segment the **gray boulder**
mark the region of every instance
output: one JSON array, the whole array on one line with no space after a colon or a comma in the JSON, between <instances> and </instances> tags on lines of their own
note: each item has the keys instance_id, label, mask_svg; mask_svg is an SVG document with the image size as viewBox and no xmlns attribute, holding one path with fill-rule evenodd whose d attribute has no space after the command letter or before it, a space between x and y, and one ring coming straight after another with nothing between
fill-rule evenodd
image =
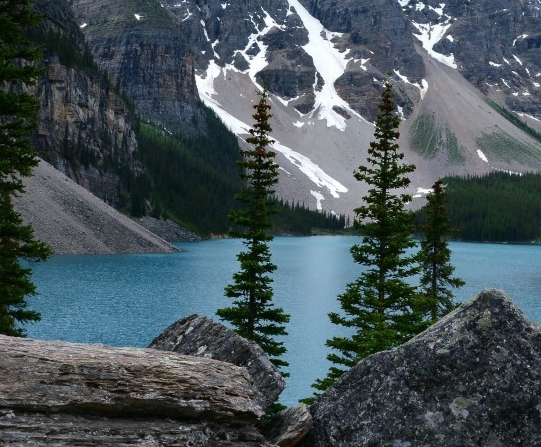
<instances>
[{"instance_id":1,"label":"gray boulder","mask_svg":"<svg viewBox=\"0 0 541 447\"><path fill-rule=\"evenodd\" d=\"M270 362L267 356L258 345L243 338L227 327L206 317L197 315L191 315L172 324L150 343L149 348L170 351L191 356L211 358L246 368L253 379L254 396L251 398L265 410L275 401L286 386L284 379L276 366Z\"/></svg>"},{"instance_id":2,"label":"gray boulder","mask_svg":"<svg viewBox=\"0 0 541 447\"><path fill-rule=\"evenodd\" d=\"M269 417L264 418L258 426L265 438L274 445L281 447L295 447L308 433L312 426L312 417L306 404L300 404L293 407L287 408Z\"/></svg>"},{"instance_id":3,"label":"gray boulder","mask_svg":"<svg viewBox=\"0 0 541 447\"><path fill-rule=\"evenodd\" d=\"M252 399L252 380L245 370L234 365L206 358L197 358L149 349L121 348L15 338L0 335L0 445L20 446L24 445L87 446L116 445L171 445L256 446L269 445L254 427L264 412Z\"/></svg>"},{"instance_id":4,"label":"gray boulder","mask_svg":"<svg viewBox=\"0 0 541 447\"><path fill-rule=\"evenodd\" d=\"M502 291L486 290L427 330L399 348L370 356L348 372L312 406L313 428L301 445L308 446L500 446L541 446L541 332L538 326L526 320L521 312Z\"/></svg>"}]
</instances>

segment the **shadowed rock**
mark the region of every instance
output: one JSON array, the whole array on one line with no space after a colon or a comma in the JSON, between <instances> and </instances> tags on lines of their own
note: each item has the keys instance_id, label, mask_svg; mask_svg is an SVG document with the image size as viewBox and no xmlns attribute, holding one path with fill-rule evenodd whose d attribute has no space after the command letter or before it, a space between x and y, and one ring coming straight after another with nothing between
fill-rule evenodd
<instances>
[{"instance_id":1,"label":"shadowed rock","mask_svg":"<svg viewBox=\"0 0 541 447\"><path fill-rule=\"evenodd\" d=\"M297 445L305 437L312 427L312 417L306 405L302 404L285 409L276 414L262 420L258 427L267 439L274 445L281 447L292 447Z\"/></svg>"},{"instance_id":2,"label":"shadowed rock","mask_svg":"<svg viewBox=\"0 0 541 447\"><path fill-rule=\"evenodd\" d=\"M244 369L231 364L206 358L197 358L149 349L121 348L15 338L0 335L0 444L13 445L126 445L133 444L162 445L267 445L254 426L264 413L252 399L251 378Z\"/></svg>"},{"instance_id":3,"label":"shadowed rock","mask_svg":"<svg viewBox=\"0 0 541 447\"><path fill-rule=\"evenodd\" d=\"M468 446L479 445L494 446L541 445L541 332L538 326L526 320L521 312L501 291L487 290L399 348L370 356L348 372L310 408L315 424L302 446L371 446L378 445L401 446Z\"/></svg>"},{"instance_id":4,"label":"shadowed rock","mask_svg":"<svg viewBox=\"0 0 541 447\"><path fill-rule=\"evenodd\" d=\"M161 334L152 341L149 348L171 351L186 355L211 358L234 364L238 366L245 367L253 379L255 395L251 398L265 409L276 400L285 387L285 381L276 366L271 363L266 355L258 345L243 338L227 327L206 317L197 315L192 315L176 322L170 326Z\"/></svg>"}]
</instances>

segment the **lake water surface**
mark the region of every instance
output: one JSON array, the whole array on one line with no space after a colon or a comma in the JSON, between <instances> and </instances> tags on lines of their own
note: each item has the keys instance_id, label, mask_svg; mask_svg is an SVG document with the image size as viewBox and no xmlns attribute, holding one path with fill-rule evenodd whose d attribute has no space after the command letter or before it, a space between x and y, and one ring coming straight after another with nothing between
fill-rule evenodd
<instances>
[{"instance_id":1,"label":"lake water surface","mask_svg":"<svg viewBox=\"0 0 541 447\"><path fill-rule=\"evenodd\" d=\"M55 256L45 263L34 267L33 279L41 295L30 299L30 308L42 312L42 321L27 327L29 337L111 345L145 347L169 325L181 318L195 313L215 318L216 309L230 305L231 301L224 297L223 290L238 269L236 254L243 248L241 240L221 239L177 244L183 251L179 253L167 254ZM336 296L344 291L346 284L359 276L361 267L353 262L349 250L351 245L360 241L358 237L334 236L280 237L271 242L272 260L278 267L273 283L275 303L292 316L287 328L289 335L284 339L288 352L284 359L290 362L288 384L280 400L289 407L312 394L311 383L326 375L329 365L325 358L328 352L324 342L329 338L342 333L343 329L329 323L327 313L340 310ZM493 287L503 289L523 311L528 318L541 322L541 246L496 244L451 243L452 259L457 275L466 281L466 286L456 291L456 301L464 302L484 289Z\"/></svg>"}]
</instances>

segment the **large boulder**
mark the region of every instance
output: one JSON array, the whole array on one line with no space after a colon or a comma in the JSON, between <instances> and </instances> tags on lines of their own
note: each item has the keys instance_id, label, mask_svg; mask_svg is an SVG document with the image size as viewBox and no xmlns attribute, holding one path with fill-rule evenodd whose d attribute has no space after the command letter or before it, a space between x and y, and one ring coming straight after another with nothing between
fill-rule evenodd
<instances>
[{"instance_id":1,"label":"large boulder","mask_svg":"<svg viewBox=\"0 0 541 447\"><path fill-rule=\"evenodd\" d=\"M205 357L230 363L245 368L252 377L255 395L251 398L265 410L275 401L286 386L284 379L276 366L270 362L267 356L258 345L243 338L227 327L207 317L196 315L191 315L172 324L150 343L149 348L175 352L181 354L199 357Z\"/></svg>"},{"instance_id":2,"label":"large boulder","mask_svg":"<svg viewBox=\"0 0 541 447\"><path fill-rule=\"evenodd\" d=\"M349 371L312 406L313 428L301 445L308 446L475 446L528 446L541 445L541 331L537 325L526 320L522 313L500 290L486 290L427 330L398 348L370 356Z\"/></svg>"},{"instance_id":3,"label":"large boulder","mask_svg":"<svg viewBox=\"0 0 541 447\"><path fill-rule=\"evenodd\" d=\"M89 445L217 445L261 446L268 444L254 427L264 412L252 399L252 379L245 370L234 365L206 358L197 358L149 349L123 348L15 338L0 335L0 445Z\"/></svg>"}]
</instances>

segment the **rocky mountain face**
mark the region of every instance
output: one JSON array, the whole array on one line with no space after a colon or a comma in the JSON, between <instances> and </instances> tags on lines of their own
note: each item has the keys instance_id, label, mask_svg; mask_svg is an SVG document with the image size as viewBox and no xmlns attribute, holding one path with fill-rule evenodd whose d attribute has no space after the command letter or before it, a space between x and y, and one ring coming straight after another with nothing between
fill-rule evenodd
<instances>
[{"instance_id":1,"label":"rocky mountain face","mask_svg":"<svg viewBox=\"0 0 541 447\"><path fill-rule=\"evenodd\" d=\"M350 214L367 188L352 177L353 170L365 161L383 81L388 74L393 81L399 113L404 117L399 142L408 162L417 165L409 193L420 196L440 176L505 170L515 172L536 171L541 168L541 21L539 0L453 0L449 2L405 0L263 0L239 2L224 0L108 0L59 0L37 3L54 9L50 26L60 26L81 46L86 42L97 64L109 81L109 89L96 78L80 79L81 73L58 65L53 56L49 62L49 78L39 91L46 110L40 135L42 151L48 153L62 147L64 133L75 146L81 141L102 149L98 157L106 158L117 145L128 162L137 147L125 105L115 92L122 93L139 116L172 132L191 136L206 131L200 102L210 107L242 141L251 125L256 91L266 82L271 93L273 135L281 176L277 191L284 199L316 208ZM80 167L72 176L87 184L103 198L115 202L115 180L103 169ZM48 123L61 115L67 118L52 131ZM58 103L63 93L66 106L46 106ZM413 207L422 205L422 200L414 200Z\"/></svg>"},{"instance_id":2,"label":"rocky mountain face","mask_svg":"<svg viewBox=\"0 0 541 447\"><path fill-rule=\"evenodd\" d=\"M192 133L205 129L199 129L198 124L204 127L194 75L194 63L185 35L178 30L168 13L158 2L93 0L71 0L71 5L86 40L99 67L110 76L112 84L125 94L133 104L137 113L145 119L162 126L174 133Z\"/></svg>"},{"instance_id":3,"label":"rocky mountain face","mask_svg":"<svg viewBox=\"0 0 541 447\"><path fill-rule=\"evenodd\" d=\"M126 178L122 179L118 172L124 171L134 177L145 170L135 159L134 154L138 147L134 130L135 121L129 113L126 104L97 71L90 55L85 47L85 39L77 25L71 10L63 0L37 0L36 9L47 16L35 40L44 41L48 47L43 62L45 74L34 88L35 92L41 103L36 147L40 155L79 184L107 203L115 207L126 207Z\"/></svg>"},{"instance_id":4,"label":"rocky mountain face","mask_svg":"<svg viewBox=\"0 0 541 447\"><path fill-rule=\"evenodd\" d=\"M540 130L541 23L538 0L476 0L441 3L436 1L380 0L264 0L244 2L209 0L165 0L159 2L71 0L72 9L100 67L113 76L141 114L167 127L192 132L198 121L197 102L201 98L242 139L252 124L251 109L256 90L266 83L271 93L275 147L282 170L278 193L286 199L321 209L350 213L365 188L353 179L352 170L365 161L368 144L373 138L373 123L384 79L389 74L394 82L398 110L403 116L400 144L408 160L417 165L410 192L414 194L427 188L440 176L450 174L482 173L500 169L523 172L541 168L541 143L539 135L524 129L520 122Z\"/></svg>"},{"instance_id":5,"label":"rocky mountain face","mask_svg":"<svg viewBox=\"0 0 541 447\"><path fill-rule=\"evenodd\" d=\"M382 445L405 446L419 445L472 446L532 446L541 444L540 388L541 384L541 331L538 325L531 323L502 291L486 290L399 348L371 355L346 373L309 408L301 404L268 417L263 410L283 388L275 368L261 352L227 328L204 317L190 316L170 326L152 342L154 349L118 348L62 342L33 340L0 336L0 367L3 385L0 389L0 442L8 445L101 446L151 445L156 446L188 445L207 446L365 446Z\"/></svg>"}]
</instances>

